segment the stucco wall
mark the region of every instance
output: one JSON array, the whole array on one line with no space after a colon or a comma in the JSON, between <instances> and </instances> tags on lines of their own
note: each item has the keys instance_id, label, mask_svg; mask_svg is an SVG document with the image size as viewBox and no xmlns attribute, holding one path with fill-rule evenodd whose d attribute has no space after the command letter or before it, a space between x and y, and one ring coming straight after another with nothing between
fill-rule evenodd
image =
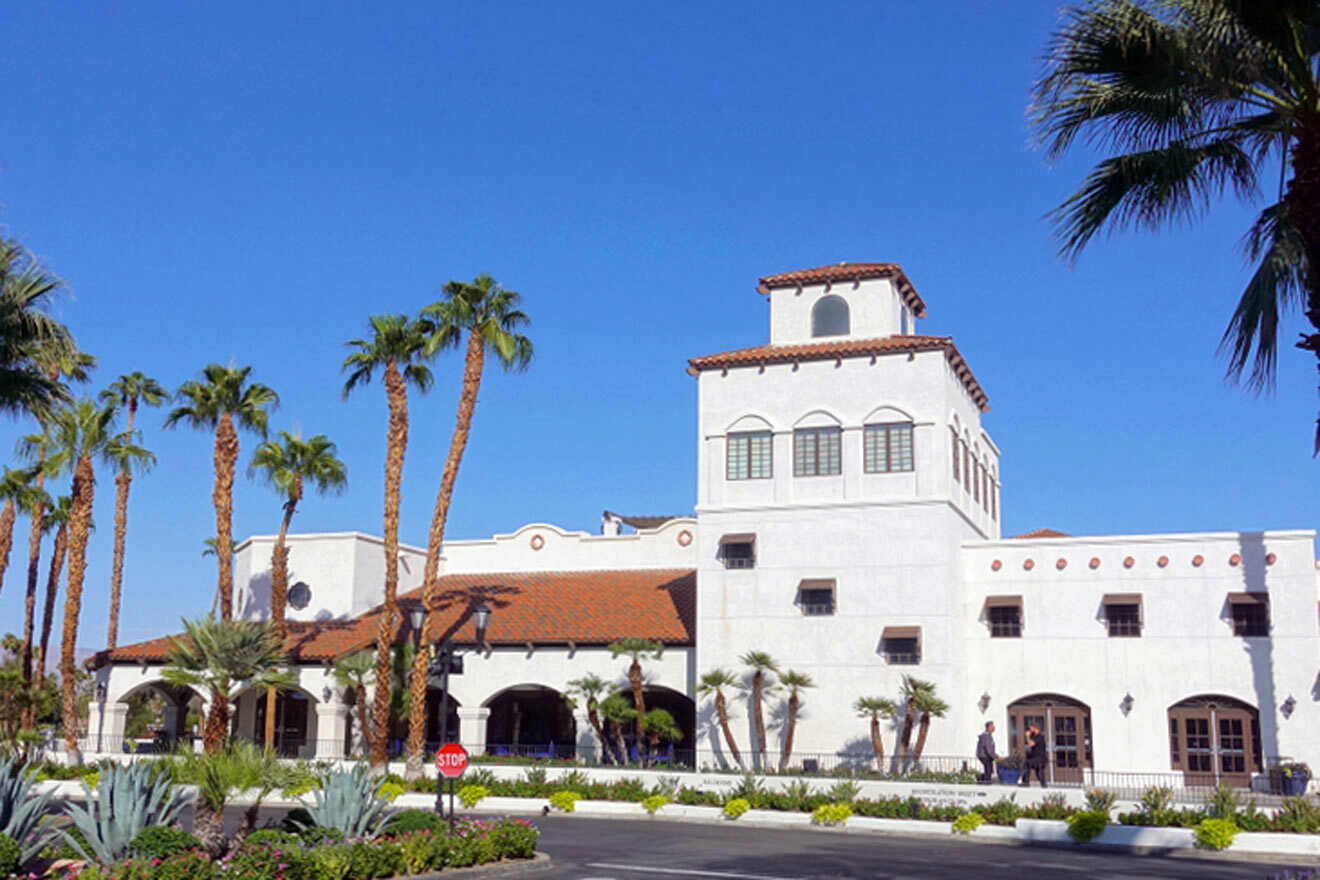
<instances>
[{"instance_id":1,"label":"stucco wall","mask_svg":"<svg viewBox=\"0 0 1320 880\"><path fill-rule=\"evenodd\" d=\"M908 312L908 333L915 333L915 322L911 312L896 293L890 279L871 279L858 282L842 282L828 286L820 284L799 288L780 288L770 291L770 342L777 345L838 339L843 337L812 337L812 308L823 298L830 295L840 296L848 305L850 313L850 337L869 338L900 334L902 327L902 311Z\"/></svg>"}]
</instances>

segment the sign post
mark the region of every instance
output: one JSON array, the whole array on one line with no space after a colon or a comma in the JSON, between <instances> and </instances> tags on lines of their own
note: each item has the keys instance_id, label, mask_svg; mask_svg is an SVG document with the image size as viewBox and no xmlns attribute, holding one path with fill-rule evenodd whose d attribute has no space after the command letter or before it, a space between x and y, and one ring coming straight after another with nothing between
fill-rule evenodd
<instances>
[{"instance_id":1,"label":"sign post","mask_svg":"<svg viewBox=\"0 0 1320 880\"><path fill-rule=\"evenodd\" d=\"M451 833L455 822L454 797L455 780L462 776L467 768L469 756L465 748L459 744L445 743L436 754L436 765L438 773L437 785L436 812L444 815L442 796L443 790L443 780L447 779L449 783L449 818Z\"/></svg>"}]
</instances>

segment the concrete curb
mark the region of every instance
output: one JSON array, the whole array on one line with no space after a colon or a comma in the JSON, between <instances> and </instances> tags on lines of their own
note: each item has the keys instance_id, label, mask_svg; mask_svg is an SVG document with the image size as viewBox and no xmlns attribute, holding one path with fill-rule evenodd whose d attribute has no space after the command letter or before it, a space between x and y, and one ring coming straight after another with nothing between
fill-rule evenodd
<instances>
[{"instance_id":1,"label":"concrete curb","mask_svg":"<svg viewBox=\"0 0 1320 880\"><path fill-rule=\"evenodd\" d=\"M466 868L450 868L443 871L421 875L409 876L407 880L438 880L442 878L469 878L473 880L485 880L489 878L517 877L537 874L550 870L553 866L551 858L547 853L537 852L532 859L493 863Z\"/></svg>"}]
</instances>

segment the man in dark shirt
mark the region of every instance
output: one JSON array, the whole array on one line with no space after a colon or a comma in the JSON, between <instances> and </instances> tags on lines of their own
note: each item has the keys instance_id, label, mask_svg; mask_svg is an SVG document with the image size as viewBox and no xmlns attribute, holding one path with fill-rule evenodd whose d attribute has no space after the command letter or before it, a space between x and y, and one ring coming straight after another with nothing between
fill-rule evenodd
<instances>
[{"instance_id":1,"label":"man in dark shirt","mask_svg":"<svg viewBox=\"0 0 1320 880\"><path fill-rule=\"evenodd\" d=\"M1032 770L1034 770L1042 788L1046 787L1044 772L1048 759L1046 739L1038 726L1032 724L1027 728L1026 737L1028 747L1026 755L1023 782L1026 786L1030 786Z\"/></svg>"},{"instance_id":2,"label":"man in dark shirt","mask_svg":"<svg viewBox=\"0 0 1320 880\"><path fill-rule=\"evenodd\" d=\"M985 723L985 730L978 738L976 750L976 756L983 766L983 773L977 778L980 783L989 783L992 779L994 772L994 763L997 757L993 735L995 730L995 725L992 720Z\"/></svg>"}]
</instances>

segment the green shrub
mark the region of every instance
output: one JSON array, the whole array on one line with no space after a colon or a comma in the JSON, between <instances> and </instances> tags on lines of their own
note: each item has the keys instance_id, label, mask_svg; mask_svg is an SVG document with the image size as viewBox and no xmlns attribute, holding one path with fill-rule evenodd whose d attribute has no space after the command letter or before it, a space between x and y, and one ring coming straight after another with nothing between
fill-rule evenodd
<instances>
[{"instance_id":1,"label":"green shrub","mask_svg":"<svg viewBox=\"0 0 1320 880\"><path fill-rule=\"evenodd\" d=\"M985 818L978 812L973 811L965 813L957 818L952 825L952 832L965 835L970 834L975 831L985 822Z\"/></svg>"},{"instance_id":2,"label":"green shrub","mask_svg":"<svg viewBox=\"0 0 1320 880\"><path fill-rule=\"evenodd\" d=\"M669 799L661 795L657 794L646 798L641 802L643 807L649 814L653 815L670 802Z\"/></svg>"},{"instance_id":3,"label":"green shrub","mask_svg":"<svg viewBox=\"0 0 1320 880\"><path fill-rule=\"evenodd\" d=\"M129 850L132 855L144 859L161 859L201 847L200 843L193 835L179 828L155 825L143 829L131 842Z\"/></svg>"},{"instance_id":4,"label":"green shrub","mask_svg":"<svg viewBox=\"0 0 1320 880\"><path fill-rule=\"evenodd\" d=\"M396 837L422 830L437 832L444 830L446 826L444 819L434 812L421 809L408 809L393 814L388 818L382 830L381 834Z\"/></svg>"},{"instance_id":5,"label":"green shrub","mask_svg":"<svg viewBox=\"0 0 1320 880\"><path fill-rule=\"evenodd\" d=\"M15 840L6 834L0 834L0 877L8 877L17 872L22 859L22 848Z\"/></svg>"},{"instance_id":6,"label":"green shrub","mask_svg":"<svg viewBox=\"0 0 1320 880\"><path fill-rule=\"evenodd\" d=\"M614 782L610 787L612 800L631 801L639 802L648 795L648 789L641 779L633 777L627 777Z\"/></svg>"},{"instance_id":7,"label":"green shrub","mask_svg":"<svg viewBox=\"0 0 1320 880\"><path fill-rule=\"evenodd\" d=\"M468 785L458 790L457 796L464 807L470 809L476 806L480 801L489 796L489 791L486 787L477 785Z\"/></svg>"},{"instance_id":8,"label":"green shrub","mask_svg":"<svg viewBox=\"0 0 1320 880\"><path fill-rule=\"evenodd\" d=\"M529 859L533 857L539 833L531 823L516 819L506 819L495 824L490 830L490 836L495 847L497 858L514 859Z\"/></svg>"},{"instance_id":9,"label":"green shrub","mask_svg":"<svg viewBox=\"0 0 1320 880\"><path fill-rule=\"evenodd\" d=\"M447 850L447 835L436 834L426 828L403 834L397 838L401 848L405 870L412 875L441 870L445 865Z\"/></svg>"},{"instance_id":10,"label":"green shrub","mask_svg":"<svg viewBox=\"0 0 1320 880\"><path fill-rule=\"evenodd\" d=\"M1231 820L1216 818L1210 818L1204 820L1195 826L1197 845L1203 848L1216 851L1223 850L1231 846L1236 835L1240 829Z\"/></svg>"},{"instance_id":11,"label":"green shrub","mask_svg":"<svg viewBox=\"0 0 1320 880\"><path fill-rule=\"evenodd\" d=\"M344 832L338 828L313 825L304 829L299 835L305 847L314 847L327 843L338 844L346 838Z\"/></svg>"},{"instance_id":12,"label":"green shrub","mask_svg":"<svg viewBox=\"0 0 1320 880\"><path fill-rule=\"evenodd\" d=\"M372 841L356 841L348 845L349 863L348 880L372 880L379 877L393 877L403 873L404 863L402 846L393 840L374 840Z\"/></svg>"},{"instance_id":13,"label":"green shrub","mask_svg":"<svg viewBox=\"0 0 1320 880\"><path fill-rule=\"evenodd\" d=\"M308 873L308 859L300 850L288 849L272 844L245 844L215 864L217 880L320 880L320 874Z\"/></svg>"},{"instance_id":14,"label":"green shrub","mask_svg":"<svg viewBox=\"0 0 1320 880\"><path fill-rule=\"evenodd\" d=\"M986 821L994 825L1013 826L1021 815L1021 809L1012 798L1001 798L999 801L980 810Z\"/></svg>"},{"instance_id":15,"label":"green shrub","mask_svg":"<svg viewBox=\"0 0 1320 880\"><path fill-rule=\"evenodd\" d=\"M1068 805L1066 798L1063 794L1050 794L1043 797L1039 804L1032 807L1023 808L1024 815L1030 813L1032 818L1047 820L1065 820L1077 810Z\"/></svg>"},{"instance_id":16,"label":"green shrub","mask_svg":"<svg viewBox=\"0 0 1320 880\"><path fill-rule=\"evenodd\" d=\"M1076 813L1067 818L1069 836L1077 843L1086 843L1098 836L1108 824L1108 813L1095 810L1090 810Z\"/></svg>"},{"instance_id":17,"label":"green shrub","mask_svg":"<svg viewBox=\"0 0 1320 880\"><path fill-rule=\"evenodd\" d=\"M1146 790L1141 799L1142 811L1149 816L1153 825L1166 825L1170 824L1173 791L1171 787L1161 786L1152 786Z\"/></svg>"},{"instance_id":18,"label":"green shrub","mask_svg":"<svg viewBox=\"0 0 1320 880\"><path fill-rule=\"evenodd\" d=\"M300 847L304 840L294 833L277 828L262 828L249 833L245 839L244 843L252 845L263 844L271 844L283 847Z\"/></svg>"},{"instance_id":19,"label":"green shrub","mask_svg":"<svg viewBox=\"0 0 1320 880\"><path fill-rule=\"evenodd\" d=\"M547 770L543 767L530 767L524 771L524 782L529 785L536 786L546 786L548 779L548 775Z\"/></svg>"},{"instance_id":20,"label":"green shrub","mask_svg":"<svg viewBox=\"0 0 1320 880\"><path fill-rule=\"evenodd\" d=\"M825 804L818 807L812 814L812 824L831 826L844 825L853 813L852 807L844 802L835 804Z\"/></svg>"},{"instance_id":21,"label":"green shrub","mask_svg":"<svg viewBox=\"0 0 1320 880\"><path fill-rule=\"evenodd\" d=\"M1097 788L1087 790L1085 794L1086 810L1090 812L1099 812L1108 817L1111 813L1117 798L1115 794L1104 789Z\"/></svg>"},{"instance_id":22,"label":"green shrub","mask_svg":"<svg viewBox=\"0 0 1320 880\"><path fill-rule=\"evenodd\" d=\"M841 781L832 786L829 791L829 797L836 802L842 802L851 803L856 799L861 790L859 785L850 781Z\"/></svg>"},{"instance_id":23,"label":"green shrub","mask_svg":"<svg viewBox=\"0 0 1320 880\"><path fill-rule=\"evenodd\" d=\"M1212 792L1205 797L1204 802L1207 812L1211 817L1230 820L1234 819L1242 803L1241 796L1236 788L1220 783Z\"/></svg>"},{"instance_id":24,"label":"green shrub","mask_svg":"<svg viewBox=\"0 0 1320 880\"><path fill-rule=\"evenodd\" d=\"M574 791L560 791L550 795L549 800L551 805L557 809L567 813L571 813L575 811L576 802L581 799L581 795Z\"/></svg>"},{"instance_id":25,"label":"green shrub","mask_svg":"<svg viewBox=\"0 0 1320 880\"><path fill-rule=\"evenodd\" d=\"M393 803L396 799L406 791L405 787L401 784L390 781L384 781L377 790L377 796L389 803Z\"/></svg>"},{"instance_id":26,"label":"green shrub","mask_svg":"<svg viewBox=\"0 0 1320 880\"><path fill-rule=\"evenodd\" d=\"M732 820L736 820L752 807L746 798L736 797L729 800L724 806L723 812L725 817Z\"/></svg>"},{"instance_id":27,"label":"green shrub","mask_svg":"<svg viewBox=\"0 0 1320 880\"><path fill-rule=\"evenodd\" d=\"M353 865L352 856L348 847L341 845L319 846L308 852L306 863L309 876L318 880L346 880Z\"/></svg>"},{"instance_id":28,"label":"green shrub","mask_svg":"<svg viewBox=\"0 0 1320 880\"><path fill-rule=\"evenodd\" d=\"M164 858L150 867L150 880L213 880L215 873L215 866L210 857L202 850L192 850Z\"/></svg>"}]
</instances>

